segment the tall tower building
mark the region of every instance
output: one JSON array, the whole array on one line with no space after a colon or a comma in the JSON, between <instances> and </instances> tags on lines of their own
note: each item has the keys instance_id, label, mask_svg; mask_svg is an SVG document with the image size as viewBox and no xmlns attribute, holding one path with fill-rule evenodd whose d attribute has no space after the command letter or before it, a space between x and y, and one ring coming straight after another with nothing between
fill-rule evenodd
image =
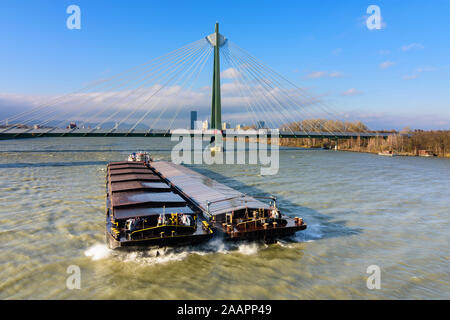
<instances>
[{"instance_id":1,"label":"tall tower building","mask_svg":"<svg viewBox=\"0 0 450 320\"><path fill-rule=\"evenodd\" d=\"M195 124L197 120L197 111L191 111L190 114L190 129L193 130L195 129Z\"/></svg>"}]
</instances>

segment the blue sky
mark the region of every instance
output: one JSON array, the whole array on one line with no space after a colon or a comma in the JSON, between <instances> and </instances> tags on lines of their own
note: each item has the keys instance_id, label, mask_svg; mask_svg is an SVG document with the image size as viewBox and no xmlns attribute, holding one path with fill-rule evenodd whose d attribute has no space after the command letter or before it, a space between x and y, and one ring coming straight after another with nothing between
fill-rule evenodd
<instances>
[{"instance_id":1,"label":"blue sky","mask_svg":"<svg viewBox=\"0 0 450 320\"><path fill-rule=\"evenodd\" d=\"M0 94L10 97L15 96L51 95L74 91L90 81L114 74L168 52L211 33L216 20L220 22L221 33L297 84L318 95L324 95L337 109L355 113L372 128L401 128L408 125L414 128L450 129L450 21L450 1L441 0L423 1L392 0L388 1L269 1L265 0L253 1L136 1L72 0L6 1L0 2ZM380 30L368 30L365 23L367 6L375 4L381 8L384 27ZM81 30L67 30L66 25L66 9L71 3L81 7ZM9 108L5 103L0 103L0 109Z\"/></svg>"}]
</instances>

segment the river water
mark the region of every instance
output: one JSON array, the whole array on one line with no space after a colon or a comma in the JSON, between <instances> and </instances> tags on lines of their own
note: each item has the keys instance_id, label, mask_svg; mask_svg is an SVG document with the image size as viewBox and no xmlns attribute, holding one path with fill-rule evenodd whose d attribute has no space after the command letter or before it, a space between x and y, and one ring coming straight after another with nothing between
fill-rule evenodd
<instances>
[{"instance_id":1,"label":"river water","mask_svg":"<svg viewBox=\"0 0 450 320\"><path fill-rule=\"evenodd\" d=\"M171 147L168 139L132 138L41 138L0 141L0 299L335 299L450 299L449 257L450 181L450 159L406 157L383 157L370 154L316 150L280 149L280 170L276 176L260 176L260 167L247 165L199 165L192 168L240 191L253 195L274 194L283 213L304 218L309 228L293 237L268 246L262 243L230 244L217 239L199 246L180 249L151 249L141 252L114 252L107 249L104 239L105 221L105 166L108 161L122 161L131 151L148 150L155 158L169 160ZM68 268L72 265L79 266L81 274L81 289L67 289ZM381 288L370 290L367 286L367 268L372 265L379 266Z\"/></svg>"}]
</instances>

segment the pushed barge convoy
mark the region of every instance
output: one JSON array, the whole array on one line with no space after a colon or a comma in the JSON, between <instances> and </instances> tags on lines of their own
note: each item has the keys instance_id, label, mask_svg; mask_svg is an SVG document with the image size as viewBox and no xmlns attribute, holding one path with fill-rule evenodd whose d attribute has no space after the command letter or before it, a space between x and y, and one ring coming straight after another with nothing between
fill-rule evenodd
<instances>
[{"instance_id":1,"label":"pushed barge convoy","mask_svg":"<svg viewBox=\"0 0 450 320\"><path fill-rule=\"evenodd\" d=\"M274 197L265 198L269 204L255 199L181 165L165 161L153 161L148 157L134 157L130 156L126 162L114 162L108 164L107 183L107 193L106 238L110 248L142 246L169 246L194 244L209 240L217 230L228 240L263 240L270 243L281 237L289 236L307 227L302 218L292 218L283 216L278 208Z\"/></svg>"}]
</instances>

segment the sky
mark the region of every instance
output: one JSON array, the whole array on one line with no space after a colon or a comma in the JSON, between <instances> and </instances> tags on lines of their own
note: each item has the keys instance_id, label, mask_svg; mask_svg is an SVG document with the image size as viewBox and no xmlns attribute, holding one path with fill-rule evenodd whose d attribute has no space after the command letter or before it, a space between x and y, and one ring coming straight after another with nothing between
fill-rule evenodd
<instances>
[{"instance_id":1,"label":"sky","mask_svg":"<svg viewBox=\"0 0 450 320\"><path fill-rule=\"evenodd\" d=\"M297 85L324 99L346 118L363 120L372 129L401 129L408 126L414 129L450 129L450 43L449 0L330 1L270 0L185 1L54 0L2 1L0 5L0 120L24 109L33 107L43 99L74 91L93 81L116 74L213 33L215 21L219 21L221 33ZM67 7L74 4L81 8L81 30L71 30L66 27ZM369 30L366 24L368 5L379 5L382 19L381 29ZM209 86L212 70L200 77L198 87ZM203 100L209 100L207 91ZM227 107L224 100L224 113Z\"/></svg>"}]
</instances>

